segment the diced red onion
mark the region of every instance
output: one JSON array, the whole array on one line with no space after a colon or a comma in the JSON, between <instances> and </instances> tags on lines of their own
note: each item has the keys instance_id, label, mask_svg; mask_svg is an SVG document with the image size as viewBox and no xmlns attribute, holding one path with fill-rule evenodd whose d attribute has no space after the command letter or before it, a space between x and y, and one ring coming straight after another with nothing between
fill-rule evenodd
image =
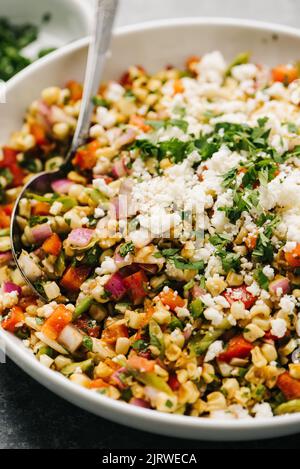
<instances>
[{"instance_id":1,"label":"diced red onion","mask_svg":"<svg viewBox=\"0 0 300 469\"><path fill-rule=\"evenodd\" d=\"M8 263L12 260L13 257L11 251L6 251L8 252L0 253L0 266L2 266Z\"/></svg>"},{"instance_id":2,"label":"diced red onion","mask_svg":"<svg viewBox=\"0 0 300 469\"><path fill-rule=\"evenodd\" d=\"M288 278L284 277L282 277L271 282L269 286L269 288L270 292L276 295L282 294L284 295L288 293L290 289L290 283Z\"/></svg>"},{"instance_id":3,"label":"diced red onion","mask_svg":"<svg viewBox=\"0 0 300 469\"><path fill-rule=\"evenodd\" d=\"M123 159L119 159L114 162L112 170L112 175L116 178L120 178L126 176L127 172L127 168L126 167Z\"/></svg>"},{"instance_id":4,"label":"diced red onion","mask_svg":"<svg viewBox=\"0 0 300 469\"><path fill-rule=\"evenodd\" d=\"M187 342L191 336L192 332L192 327L189 327L187 325L183 332L184 337Z\"/></svg>"},{"instance_id":5,"label":"diced red onion","mask_svg":"<svg viewBox=\"0 0 300 469\"><path fill-rule=\"evenodd\" d=\"M136 138L137 134L136 130L132 128L128 128L125 133L122 134L115 142L115 146L118 148L129 144L133 142Z\"/></svg>"},{"instance_id":6,"label":"diced red onion","mask_svg":"<svg viewBox=\"0 0 300 469\"><path fill-rule=\"evenodd\" d=\"M134 405L138 407L146 408L150 409L151 408L150 404L146 400L139 398L133 398L128 402L132 405Z\"/></svg>"},{"instance_id":7,"label":"diced red onion","mask_svg":"<svg viewBox=\"0 0 300 469\"><path fill-rule=\"evenodd\" d=\"M191 291L192 295L193 298L197 298L202 296L206 293L205 289L204 289L198 285L194 285Z\"/></svg>"},{"instance_id":8,"label":"diced red onion","mask_svg":"<svg viewBox=\"0 0 300 469\"><path fill-rule=\"evenodd\" d=\"M44 224L33 226L35 227L31 228L31 234L33 239L35 243L41 243L52 235L52 231L51 227L48 223L44 223Z\"/></svg>"},{"instance_id":9,"label":"diced red onion","mask_svg":"<svg viewBox=\"0 0 300 469\"><path fill-rule=\"evenodd\" d=\"M124 368L121 368L112 374L111 378L112 378L119 389L123 390L127 387L126 386L122 381L120 378L120 374L124 373L125 370L126 372L126 368L122 367Z\"/></svg>"},{"instance_id":10,"label":"diced red onion","mask_svg":"<svg viewBox=\"0 0 300 469\"><path fill-rule=\"evenodd\" d=\"M105 285L105 290L109 293L111 298L116 301L120 300L125 294L127 290L123 280L123 278L118 272L114 274L113 274Z\"/></svg>"},{"instance_id":11,"label":"diced red onion","mask_svg":"<svg viewBox=\"0 0 300 469\"><path fill-rule=\"evenodd\" d=\"M10 293L16 291L19 296L22 294L22 290L21 287L13 283L14 282L5 281L3 284L3 292L6 293Z\"/></svg>"},{"instance_id":12,"label":"diced red onion","mask_svg":"<svg viewBox=\"0 0 300 469\"><path fill-rule=\"evenodd\" d=\"M115 217L117 220L121 219L128 218L128 208L127 197L123 195L120 196L112 200L111 203L112 210L114 213Z\"/></svg>"},{"instance_id":13,"label":"diced red onion","mask_svg":"<svg viewBox=\"0 0 300 469\"><path fill-rule=\"evenodd\" d=\"M126 256L127 260L126 261L124 256L123 258L118 252L115 252L114 257L115 264L117 265L118 269L132 264L132 257L131 255L127 256L129 255Z\"/></svg>"},{"instance_id":14,"label":"diced red onion","mask_svg":"<svg viewBox=\"0 0 300 469\"><path fill-rule=\"evenodd\" d=\"M95 231L87 228L77 228L72 230L68 237L68 240L73 246L78 247L84 247L88 245L92 239L94 232Z\"/></svg>"},{"instance_id":15,"label":"diced red onion","mask_svg":"<svg viewBox=\"0 0 300 469\"><path fill-rule=\"evenodd\" d=\"M56 181L54 181L51 185L51 186L54 192L61 194L67 194L69 190L73 183L70 180L66 179L60 179Z\"/></svg>"}]
</instances>

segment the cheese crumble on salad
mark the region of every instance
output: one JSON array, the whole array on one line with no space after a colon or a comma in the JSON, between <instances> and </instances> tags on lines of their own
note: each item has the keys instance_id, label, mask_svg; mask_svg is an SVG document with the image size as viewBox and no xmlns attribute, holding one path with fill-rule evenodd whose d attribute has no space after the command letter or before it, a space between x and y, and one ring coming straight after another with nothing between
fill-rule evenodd
<instances>
[{"instance_id":1,"label":"cheese crumble on salad","mask_svg":"<svg viewBox=\"0 0 300 469\"><path fill-rule=\"evenodd\" d=\"M0 158L0 310L2 328L18 336L42 364L91 391L141 407L171 413L220 419L262 418L300 411L300 72L297 63L268 67L250 62L248 54L240 54L230 66L218 51L200 57L190 56L183 71L171 66L151 76L141 67L131 67L119 80L102 84L94 99L95 109L87 143L77 150L66 178L55 181L47 194L28 193L21 201L18 217L23 247L19 260L24 271L47 302L35 297L12 262L9 240L9 224L13 205L24 184L35 173L60 167L69 147L78 117L82 95L82 85L72 80L62 88L48 87L28 109L22 129L12 135Z\"/></svg>"}]
</instances>

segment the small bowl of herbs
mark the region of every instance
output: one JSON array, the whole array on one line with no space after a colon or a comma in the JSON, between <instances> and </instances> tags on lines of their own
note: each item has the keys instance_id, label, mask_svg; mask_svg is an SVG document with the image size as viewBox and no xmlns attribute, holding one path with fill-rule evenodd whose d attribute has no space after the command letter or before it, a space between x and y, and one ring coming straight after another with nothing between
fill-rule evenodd
<instances>
[{"instance_id":1,"label":"small bowl of herbs","mask_svg":"<svg viewBox=\"0 0 300 469\"><path fill-rule=\"evenodd\" d=\"M0 7L0 80L7 81L31 63L58 48L88 34L92 11L91 10L91 1L73 0L1 0Z\"/></svg>"}]
</instances>

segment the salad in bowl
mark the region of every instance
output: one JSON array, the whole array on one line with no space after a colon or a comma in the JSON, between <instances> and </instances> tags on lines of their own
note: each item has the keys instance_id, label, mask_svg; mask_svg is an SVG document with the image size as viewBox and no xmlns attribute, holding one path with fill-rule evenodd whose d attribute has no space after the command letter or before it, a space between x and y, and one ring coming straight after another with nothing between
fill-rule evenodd
<instances>
[{"instance_id":1,"label":"salad in bowl","mask_svg":"<svg viewBox=\"0 0 300 469\"><path fill-rule=\"evenodd\" d=\"M94 392L141 407L169 413L218 419L262 418L300 411L300 205L297 195L300 183L300 138L299 133L300 73L296 62L271 68L251 62L249 55L243 52L228 65L220 52L214 51L200 57L191 55L182 70L169 66L151 76L142 66L132 66L119 80L103 83L94 99L95 109L87 143L77 150L66 178L54 182L48 193L25 193L16 219L22 232L22 248L18 260L25 274L34 284L42 297L35 297L12 262L9 239L10 218L14 203L22 187L34 173L61 167L77 122L82 94L82 84L71 80L63 86L46 88L28 108L22 129L13 134L2 150L0 162L0 279L2 284L0 299L1 328L18 336L42 364L62 374L68 379Z\"/></svg>"}]
</instances>

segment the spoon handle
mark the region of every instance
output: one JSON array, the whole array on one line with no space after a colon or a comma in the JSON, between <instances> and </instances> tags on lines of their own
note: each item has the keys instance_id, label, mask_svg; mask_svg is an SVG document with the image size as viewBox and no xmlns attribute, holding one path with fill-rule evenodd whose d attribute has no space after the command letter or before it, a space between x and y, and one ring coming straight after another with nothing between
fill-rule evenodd
<instances>
[{"instance_id":1,"label":"spoon handle","mask_svg":"<svg viewBox=\"0 0 300 469\"><path fill-rule=\"evenodd\" d=\"M96 95L99 87L103 71L106 55L109 48L112 34L112 30L118 4L118 0L96 0L96 7L94 25L88 54L85 78L84 87L84 92L82 100L81 108L76 129L70 150L65 163L69 161L78 147L84 144L88 134L92 113L94 109L94 105L91 98Z\"/></svg>"}]
</instances>

